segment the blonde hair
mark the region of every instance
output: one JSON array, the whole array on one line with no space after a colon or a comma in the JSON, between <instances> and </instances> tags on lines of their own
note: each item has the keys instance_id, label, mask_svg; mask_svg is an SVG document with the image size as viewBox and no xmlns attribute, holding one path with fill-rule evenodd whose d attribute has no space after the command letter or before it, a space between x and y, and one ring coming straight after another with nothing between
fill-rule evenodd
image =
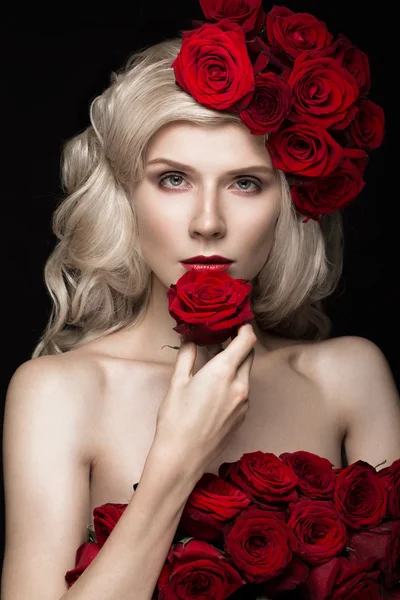
<instances>
[{"instance_id":1,"label":"blonde hair","mask_svg":"<svg viewBox=\"0 0 400 600\"><path fill-rule=\"evenodd\" d=\"M52 229L59 240L46 263L44 273L45 283L52 300L52 308L48 323L39 342L32 353L32 359L41 355L62 353L102 336L117 331L142 319L146 312L150 295L151 271L142 257L135 208L129 194L130 185L143 177L145 152L151 138L164 124L180 121L217 126L226 123L242 124L238 116L227 112L211 110L199 104L176 84L171 64L180 50L181 38L174 38L143 49L135 53L119 73L113 74L111 84L90 106L91 126L67 142L64 148L62 162L62 181L66 196L54 211ZM304 217L296 213L290 197L290 190L283 173L279 172L282 195L282 207L277 223L275 237L268 260L253 283L251 303L258 327L276 334L299 339L323 339L329 336L332 323L324 311L322 301L334 291L341 275L343 246L342 221L338 212L323 217L320 225L314 221L303 223Z\"/></svg>"}]
</instances>

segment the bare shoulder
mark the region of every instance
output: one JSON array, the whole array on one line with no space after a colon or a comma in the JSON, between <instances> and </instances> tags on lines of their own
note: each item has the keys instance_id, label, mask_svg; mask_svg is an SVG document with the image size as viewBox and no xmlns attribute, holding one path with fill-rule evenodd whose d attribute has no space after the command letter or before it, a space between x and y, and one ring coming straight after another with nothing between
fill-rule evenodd
<instances>
[{"instance_id":1,"label":"bare shoulder","mask_svg":"<svg viewBox=\"0 0 400 600\"><path fill-rule=\"evenodd\" d=\"M15 371L8 385L5 418L12 405L12 412L17 415L19 410L26 411L28 403L32 412L41 405L48 405L48 414L53 414L55 420L59 414L62 419L69 419L76 426L81 424L83 430L88 429L87 424L95 418L102 400L104 384L103 370L99 361L89 354L71 351L63 354L42 356L25 361ZM89 435L84 435L82 439L82 452L90 456L93 450ZM46 409L46 406L40 407Z\"/></svg>"},{"instance_id":2,"label":"bare shoulder","mask_svg":"<svg viewBox=\"0 0 400 600\"><path fill-rule=\"evenodd\" d=\"M94 356L89 353L77 352L74 351L56 355L47 355L27 360L18 367L11 378L9 386L27 386L31 387L42 386L52 386L59 389L62 385L74 390L74 395L79 390L82 394L89 390L91 392L101 387L103 380L103 372L100 361L96 360Z\"/></svg>"},{"instance_id":3,"label":"bare shoulder","mask_svg":"<svg viewBox=\"0 0 400 600\"><path fill-rule=\"evenodd\" d=\"M326 397L330 398L342 411L344 419L350 419L360 410L379 406L383 408L385 404L395 410L398 403L398 394L390 366L384 354L377 344L366 338L359 336L343 336L322 341L311 345L307 345L303 354L302 363L307 372L318 384Z\"/></svg>"},{"instance_id":4,"label":"bare shoulder","mask_svg":"<svg viewBox=\"0 0 400 600\"><path fill-rule=\"evenodd\" d=\"M320 388L336 409L343 426L345 449L348 465L360 459L376 466L392 464L400 456L400 398L390 366L382 350L374 343L366 338L355 336L345 336L325 341L317 346L310 354L308 363L313 375L319 383Z\"/></svg>"},{"instance_id":5,"label":"bare shoulder","mask_svg":"<svg viewBox=\"0 0 400 600\"><path fill-rule=\"evenodd\" d=\"M369 381L376 377L377 372L381 373L391 369L382 351L375 343L368 339L360 336L340 336L305 346L304 361L307 369L322 382L326 381L330 386L333 382L346 386L359 385L361 377Z\"/></svg>"}]
</instances>

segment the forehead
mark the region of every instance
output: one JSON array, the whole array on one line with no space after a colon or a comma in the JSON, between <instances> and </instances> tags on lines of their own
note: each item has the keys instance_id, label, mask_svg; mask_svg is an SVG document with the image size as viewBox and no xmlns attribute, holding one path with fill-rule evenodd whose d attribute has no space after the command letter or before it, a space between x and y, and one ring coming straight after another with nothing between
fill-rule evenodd
<instances>
[{"instance_id":1,"label":"forehead","mask_svg":"<svg viewBox=\"0 0 400 600\"><path fill-rule=\"evenodd\" d=\"M208 170L213 167L230 169L234 167L241 167L247 164L263 164L268 167L272 166L271 159L265 145L265 137L252 135L246 127L239 124L229 123L216 126L200 125L181 121L163 125L152 137L148 145L145 160L147 162L156 158L162 157L193 165L200 169Z\"/></svg>"}]
</instances>

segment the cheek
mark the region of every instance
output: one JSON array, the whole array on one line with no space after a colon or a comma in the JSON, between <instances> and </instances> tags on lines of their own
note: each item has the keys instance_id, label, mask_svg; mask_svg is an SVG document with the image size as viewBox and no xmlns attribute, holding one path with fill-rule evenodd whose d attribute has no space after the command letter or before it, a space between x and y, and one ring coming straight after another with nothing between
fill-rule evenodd
<instances>
[{"instance_id":1,"label":"cheek","mask_svg":"<svg viewBox=\"0 0 400 600\"><path fill-rule=\"evenodd\" d=\"M139 235L143 252L146 252L146 248L150 248L152 253L162 250L168 249L170 251L174 244L182 235L182 226L177 219L174 219L171 215L166 216L159 212L151 210L149 206L148 208L138 211L137 215Z\"/></svg>"},{"instance_id":2,"label":"cheek","mask_svg":"<svg viewBox=\"0 0 400 600\"><path fill-rule=\"evenodd\" d=\"M248 277L251 281L259 273L268 260L274 239L277 220L279 215L279 209L268 211L268 213L258 214L257 218L247 221L248 225L244 233L242 221L241 228L243 235L241 239L241 246L247 259L249 272Z\"/></svg>"},{"instance_id":3,"label":"cheek","mask_svg":"<svg viewBox=\"0 0 400 600\"><path fill-rule=\"evenodd\" d=\"M179 208L177 205L174 213L174 202L168 202L164 199L159 197L150 186L145 182L136 190L135 197L135 206L139 232L139 236L144 243L147 240L156 240L156 247L162 245L169 240L177 239L177 232L182 233L182 211L178 212Z\"/></svg>"},{"instance_id":4,"label":"cheek","mask_svg":"<svg viewBox=\"0 0 400 600\"><path fill-rule=\"evenodd\" d=\"M279 214L279 210L271 206L270 210L259 213L250 219L246 218L246 231L242 231L244 227L243 220L239 228L247 239L248 247L255 252L259 251L263 252L271 246L274 236L277 221Z\"/></svg>"}]
</instances>

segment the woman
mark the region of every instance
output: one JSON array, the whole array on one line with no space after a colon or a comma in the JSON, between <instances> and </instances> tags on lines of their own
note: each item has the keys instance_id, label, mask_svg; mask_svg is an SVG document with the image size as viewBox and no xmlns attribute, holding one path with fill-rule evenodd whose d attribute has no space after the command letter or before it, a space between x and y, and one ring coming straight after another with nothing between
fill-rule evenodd
<instances>
[{"instance_id":1,"label":"woman","mask_svg":"<svg viewBox=\"0 0 400 600\"><path fill-rule=\"evenodd\" d=\"M260 117L248 103L255 81L242 47L233 42L238 30L222 24L218 36L228 35L233 55L239 47L242 73L234 73L240 97L210 108L204 91L185 78L190 39L184 48L182 39L168 40L137 53L90 108L92 126L66 144L62 178L68 195L55 213L54 230L60 241L47 262L44 276L55 306L50 322L31 359L17 369L8 388L4 428L4 459L7 537L3 577L3 600L21 599L150 599L188 496L204 471L218 473L218 466L256 449L277 454L301 449L316 453L340 467L342 448L348 463L360 460L387 466L400 456L400 403L388 364L378 347L360 336L328 339L330 326L321 301L334 291L341 273L341 203L321 202L302 186L313 177L327 177L334 169L364 161L364 154L344 155L336 140L327 142L326 155L311 164L312 173L285 170L277 142L281 124L291 115L297 124L300 113L285 98L285 85L271 76L267 90L280 88L279 111L266 146L266 132L260 133ZM256 318L223 344L223 351L210 358L206 347L178 339L166 292L186 271L182 261L197 262L196 255L230 260L229 275L252 282L251 306ZM84 541L94 506L109 502L129 504L100 553L69 590L64 575L74 565L76 548ZM239 23L249 34L265 18L258 3L258 8ZM258 46L260 71L278 60ZM355 96L341 111L341 117L354 118ZM309 136L323 128L313 123L307 131ZM339 125L337 113L327 127ZM353 80L342 97L351 96ZM141 481L133 495L131 484ZM348 194L343 205L355 197Z\"/></svg>"}]
</instances>

